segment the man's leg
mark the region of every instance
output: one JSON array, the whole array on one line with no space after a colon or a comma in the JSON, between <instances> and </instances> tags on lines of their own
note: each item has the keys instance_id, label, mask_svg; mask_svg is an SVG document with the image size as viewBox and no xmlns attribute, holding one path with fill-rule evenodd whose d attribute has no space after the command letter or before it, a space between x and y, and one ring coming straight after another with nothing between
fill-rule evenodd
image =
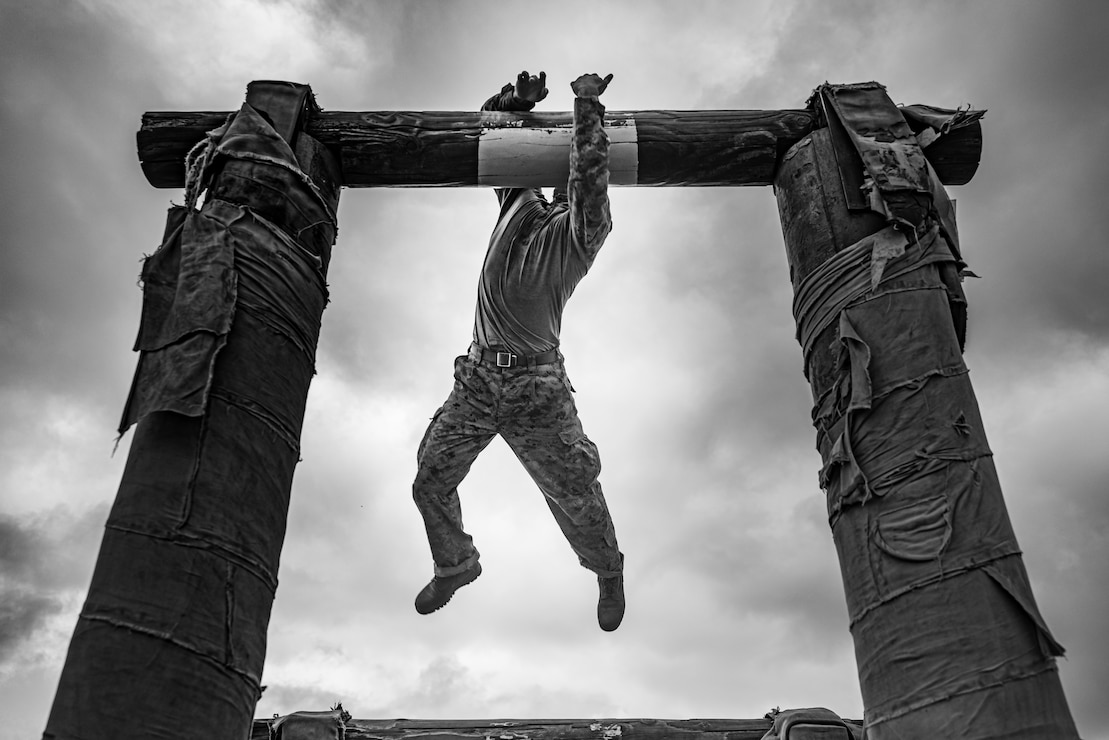
<instances>
[{"instance_id":1,"label":"man's leg","mask_svg":"<svg viewBox=\"0 0 1109 740\"><path fill-rule=\"evenodd\" d=\"M492 423L491 396L478 376L474 375L467 359L456 359L454 388L445 403L433 416L417 452L418 470L413 486L413 498L423 518L435 566L435 576L445 578L470 570L477 563L478 555L471 538L463 529L461 509L457 488L468 472L479 453L488 445L495 433Z\"/></svg>"},{"instance_id":2,"label":"man's leg","mask_svg":"<svg viewBox=\"0 0 1109 740\"><path fill-rule=\"evenodd\" d=\"M501 407L502 416L509 416L510 422L502 423L501 433L543 493L556 520L582 565L603 577L613 577L622 574L622 556L619 551L613 524L598 478L601 467L596 445L585 435L564 373L558 365L538 367L533 375L519 377L511 392L506 392Z\"/></svg>"},{"instance_id":3,"label":"man's leg","mask_svg":"<svg viewBox=\"0 0 1109 740\"><path fill-rule=\"evenodd\" d=\"M519 377L502 398L501 415L511 421L502 422L501 433L543 493L552 513L582 565L597 574L599 593L597 612L598 624L606 631L615 630L621 623L625 608L623 581L623 557L618 548L613 523L598 480L601 466L596 446L584 433L564 370L558 364L536 368L533 374Z\"/></svg>"}]
</instances>

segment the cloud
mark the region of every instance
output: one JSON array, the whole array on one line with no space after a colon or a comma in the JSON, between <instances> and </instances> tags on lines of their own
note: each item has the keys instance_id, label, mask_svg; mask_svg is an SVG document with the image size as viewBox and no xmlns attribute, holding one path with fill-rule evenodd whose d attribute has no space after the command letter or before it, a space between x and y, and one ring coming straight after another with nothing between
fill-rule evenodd
<instances>
[{"instance_id":1,"label":"cloud","mask_svg":"<svg viewBox=\"0 0 1109 740\"><path fill-rule=\"evenodd\" d=\"M481 264L496 215L496 202L491 193L479 191L403 191L347 191L340 207L340 235L329 280L332 302L324 315L319 366L321 373L334 373L348 383L372 389L386 397L450 374L454 356L466 351L472 335L474 301Z\"/></svg>"},{"instance_id":2,"label":"cloud","mask_svg":"<svg viewBox=\"0 0 1109 740\"><path fill-rule=\"evenodd\" d=\"M106 512L104 507L96 507L78 515L60 507L28 518L0 515L0 672L8 674L18 651L42 632L51 617L71 608L74 594L83 591L91 574L91 565L83 554L96 549Z\"/></svg>"},{"instance_id":3,"label":"cloud","mask_svg":"<svg viewBox=\"0 0 1109 740\"><path fill-rule=\"evenodd\" d=\"M4 587L2 596L3 600L0 606L0 666L4 665L13 655L18 647L34 633L42 627L48 617L58 613L63 608L63 601L59 598L33 593L28 589Z\"/></svg>"},{"instance_id":4,"label":"cloud","mask_svg":"<svg viewBox=\"0 0 1109 740\"><path fill-rule=\"evenodd\" d=\"M26 685L48 701L126 454L110 457L114 426L130 380L141 295L135 284L141 257L156 248L166 207L180 192L149 189L135 160L134 133L144 110L231 110L252 78L310 82L323 106L333 110L471 110L521 68L546 69L552 90L546 110L568 109L566 82L584 70L616 74L605 101L611 110L799 107L815 84L878 79L897 101L987 107L983 166L971 184L955 189L967 258L984 279L967 283L971 324L968 356L1009 506L1043 612L1070 654L1060 671L1084 736L1104 734L1109 724L1098 690L1107 680L1098 615L1104 614L1106 438L1104 255L1098 235L1106 94L1097 11L1071 4L818 2L760 3L565 3L532 13L506 13L499 3L265 2L110 2L4 4L0 35L4 161L0 295L0 483L1 715L35 732ZM497 210L487 190L348 190L343 194L331 286L294 489L258 715L327 707L339 700L357 716L760 715L772 706L827 705L840 712L861 713L841 586L816 474L819 464L790 308L792 298L774 198L769 189L612 189L615 231L564 315L564 346L586 429L600 447L605 489L628 560L629 613L619 632L604 635L595 627L595 580L578 566L526 474L501 442L484 452L462 488L466 515L488 565L483 578L431 618L414 615L411 600L432 572L421 522L410 499L415 448L430 415L450 390L451 361L470 342L477 275Z\"/></svg>"},{"instance_id":5,"label":"cloud","mask_svg":"<svg viewBox=\"0 0 1109 740\"><path fill-rule=\"evenodd\" d=\"M0 519L0 605L0 668L10 659L18 647L45 622L46 618L60 609L61 600L54 595L39 593L34 584L34 577L48 550L34 532L19 525L15 520L5 517Z\"/></svg>"},{"instance_id":6,"label":"cloud","mask_svg":"<svg viewBox=\"0 0 1109 740\"><path fill-rule=\"evenodd\" d=\"M356 717L398 717L428 719L502 718L505 707L512 707L514 717L556 717L564 715L563 706L584 707L584 716L619 716L611 699L595 692L562 688L560 681L551 686L541 680L526 679L507 688L503 677L472 667L457 655L448 653L434 657L414 671L405 671L405 675L381 676L375 692L369 693L362 689L347 690L346 694L330 693L315 686L290 684L270 684L261 703L275 708L271 714L289 713L287 707L332 706L338 701ZM519 655L526 662L526 655Z\"/></svg>"},{"instance_id":7,"label":"cloud","mask_svg":"<svg viewBox=\"0 0 1109 740\"><path fill-rule=\"evenodd\" d=\"M1002 325L989 350L1011 355L1002 344L1029 346L1077 340L1104 347L1109 336L1109 312L1104 301L1087 299L1103 292L1099 278L1109 267L1109 255L1087 247L1101 240L1093 214L1101 210L1100 181L1109 161L1105 147L1091 145L1090 135L1075 128L1075 115L1093 105L1096 119L1104 119L1109 83L1094 71L1099 68L1102 42L1089 16L1074 5L1051 9L1030 5L1019 12L990 16L1003 24L992 64L1007 66L1006 87L989 91L992 98L981 102L992 109L986 120L983 165L973 184L980 206L966 245L984 277L972 289L994 304L989 318Z\"/></svg>"},{"instance_id":8,"label":"cloud","mask_svg":"<svg viewBox=\"0 0 1109 740\"><path fill-rule=\"evenodd\" d=\"M0 360L1 382L31 391L65 388L96 402L119 399L125 384L139 295L135 287L142 247L151 252L160 232L158 206L147 212L149 199L110 196L128 192L139 179L136 165L120 169L116 162L135 163L133 132L139 121L128 96L155 89L148 79L138 79L131 53L135 48L115 37L97 16L88 15L78 5L62 4L52 13L32 12L29 6L17 5L4 25L4 93L0 105L5 131L5 176L0 183L0 199L5 203L3 253L5 269L0 274L0 330L6 349ZM89 79L115 80L120 87L88 84Z\"/></svg>"}]
</instances>

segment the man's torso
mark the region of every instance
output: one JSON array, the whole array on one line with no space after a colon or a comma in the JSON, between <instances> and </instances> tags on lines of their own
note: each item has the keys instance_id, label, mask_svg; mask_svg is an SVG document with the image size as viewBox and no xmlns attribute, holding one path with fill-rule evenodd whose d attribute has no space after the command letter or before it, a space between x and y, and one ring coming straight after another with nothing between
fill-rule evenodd
<instances>
[{"instance_id":1,"label":"man's torso","mask_svg":"<svg viewBox=\"0 0 1109 740\"><path fill-rule=\"evenodd\" d=\"M589 269L589 261L570 237L564 202L548 203L537 190L512 190L507 192L500 218L491 238L480 278L475 319L474 341L485 348L505 348L522 354L538 354L558 347L563 308L576 286Z\"/></svg>"}]
</instances>

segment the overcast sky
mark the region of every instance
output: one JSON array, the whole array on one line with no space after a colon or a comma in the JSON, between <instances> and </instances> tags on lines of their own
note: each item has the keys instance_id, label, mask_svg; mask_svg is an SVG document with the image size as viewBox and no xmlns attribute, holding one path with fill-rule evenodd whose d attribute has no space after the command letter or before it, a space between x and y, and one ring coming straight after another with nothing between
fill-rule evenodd
<instances>
[{"instance_id":1,"label":"overcast sky","mask_svg":"<svg viewBox=\"0 0 1109 740\"><path fill-rule=\"evenodd\" d=\"M322 107L333 110L472 110L522 69L546 71L551 92L542 110L570 110L569 81L582 72L613 73L608 109L797 109L819 83L880 81L896 102L986 108L982 165L970 184L955 188L964 256L981 279L968 282L969 338L966 354L1010 513L1040 607L1067 654L1059 669L1079 728L1086 739L1109 738L1109 642L1104 638L1109 596L1109 254L1104 235L1109 125L1105 7L1102 3L770 0L743 2L415 2L0 0L0 586L0 739L36 737L42 730L130 443L128 434L113 457L115 429L136 362L140 262L160 241L166 208L183 193L149 187L138 166L133 137L146 110L232 110L251 79L280 79L311 84ZM356 717L760 717L772 707L824 706L851 718L862 714L841 579L817 478L820 465L790 309L791 291L775 201L770 188L618 189L611 192L615 230L564 314L563 346L585 429L601 450L604 486L627 562L627 617L615 634L597 629L595 578L578 565L529 478L501 440L489 446L461 488L467 525L483 555L484 575L439 613L418 617L411 600L432 574L426 539L410 495L417 441L451 387L451 362L470 342L477 276L497 209L490 190L349 190L343 193L330 287L270 631L259 717L341 703Z\"/></svg>"}]
</instances>

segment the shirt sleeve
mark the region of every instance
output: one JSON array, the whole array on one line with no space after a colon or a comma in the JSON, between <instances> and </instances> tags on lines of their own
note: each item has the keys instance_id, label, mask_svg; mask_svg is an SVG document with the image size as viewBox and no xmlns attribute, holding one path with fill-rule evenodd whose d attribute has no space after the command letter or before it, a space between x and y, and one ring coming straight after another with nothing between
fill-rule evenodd
<instances>
[{"instance_id":1,"label":"shirt sleeve","mask_svg":"<svg viewBox=\"0 0 1109 740\"><path fill-rule=\"evenodd\" d=\"M510 83L504 86L499 93L487 99L480 109L481 111L526 112L531 111L536 103L519 98L515 94L515 86ZM495 193L501 206L513 200L526 190L521 188L494 188Z\"/></svg>"},{"instance_id":2,"label":"shirt sleeve","mask_svg":"<svg viewBox=\"0 0 1109 740\"><path fill-rule=\"evenodd\" d=\"M603 127L604 107L597 97L581 98L574 99L574 125L568 188L568 199L571 236L590 263L603 244L612 227L608 192L609 170L609 141Z\"/></svg>"}]
</instances>

